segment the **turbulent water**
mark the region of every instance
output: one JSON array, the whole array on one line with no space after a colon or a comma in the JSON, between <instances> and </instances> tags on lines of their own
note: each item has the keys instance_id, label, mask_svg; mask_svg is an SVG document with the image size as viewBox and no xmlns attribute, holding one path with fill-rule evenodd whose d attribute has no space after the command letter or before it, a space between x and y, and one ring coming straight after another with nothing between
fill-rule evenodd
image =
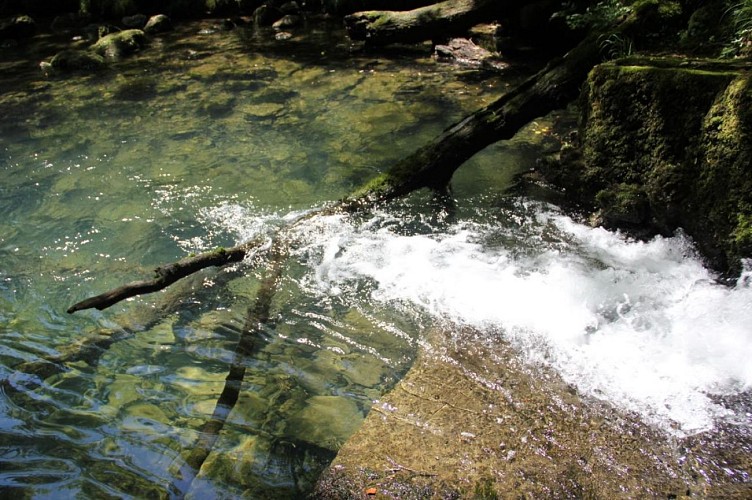
<instances>
[{"instance_id":1,"label":"turbulent water","mask_svg":"<svg viewBox=\"0 0 752 500\"><path fill-rule=\"evenodd\" d=\"M336 200L470 111L498 96L512 80L439 66L422 52L406 56L352 52L339 29L314 27L286 42L276 42L272 32L219 32L206 23L183 26L131 60L99 75L43 76L35 66L39 58L49 58L67 40L43 36L27 46L1 49L4 76L0 133L0 417L0 493L33 497L82 496L296 497L308 488L382 393L406 372L419 349L432 348L423 335L428 328L467 325L510 341L528 363L549 365L580 392L641 416L645 422L679 436L714 430L718 425L749 426L748 393L752 378L752 274L747 270L732 287L718 285L683 235L642 243L576 222L546 203L506 193L515 174L533 165L536 147L546 144L546 123L535 123L516 139L487 150L459 171L454 181L454 204L443 204L422 192L370 214L312 217L289 234L294 243L271 307L271 316L244 362L245 372L239 399L195 479L185 472L186 459L214 411L248 315L266 275L264 266L243 265L199 274L153 296L134 299L106 311L64 312L73 302L134 279L147 278L154 266L197 252L271 233L312 209ZM65 370L42 379L34 366L44 360L82 352L78 341L113 335L114 342L67 362Z\"/></svg>"}]
</instances>

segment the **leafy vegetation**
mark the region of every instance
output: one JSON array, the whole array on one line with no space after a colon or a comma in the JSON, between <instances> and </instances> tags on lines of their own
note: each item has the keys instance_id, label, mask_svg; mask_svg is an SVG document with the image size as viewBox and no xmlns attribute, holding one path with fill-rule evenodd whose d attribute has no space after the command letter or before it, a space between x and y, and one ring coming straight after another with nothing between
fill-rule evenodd
<instances>
[{"instance_id":1,"label":"leafy vegetation","mask_svg":"<svg viewBox=\"0 0 752 500\"><path fill-rule=\"evenodd\" d=\"M585 29L596 29L611 26L619 18L626 15L631 11L631 7L618 0L603 0L587 6L583 9L573 2L568 2L564 4L564 8L553 16L560 17L564 19L569 27L576 30Z\"/></svg>"},{"instance_id":2,"label":"leafy vegetation","mask_svg":"<svg viewBox=\"0 0 752 500\"><path fill-rule=\"evenodd\" d=\"M744 55L746 48L747 54L752 44L752 0L741 0L731 5L725 10L725 15L729 20L732 27L732 35L729 43L722 52L722 56L729 57Z\"/></svg>"}]
</instances>

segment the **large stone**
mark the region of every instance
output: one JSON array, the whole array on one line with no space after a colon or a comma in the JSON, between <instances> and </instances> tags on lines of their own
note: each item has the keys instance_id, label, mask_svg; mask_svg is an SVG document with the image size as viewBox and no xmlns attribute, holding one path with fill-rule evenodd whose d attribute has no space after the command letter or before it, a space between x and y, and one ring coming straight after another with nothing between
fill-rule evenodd
<instances>
[{"instance_id":1,"label":"large stone","mask_svg":"<svg viewBox=\"0 0 752 500\"><path fill-rule=\"evenodd\" d=\"M584 88L581 139L581 161L567 163L563 171L549 172L549 179L562 186L579 202L594 207L601 223L608 227L630 229L644 235L659 233L669 234L681 227L692 237L713 266L719 270L736 272L741 268L740 259L752 257L752 147L752 78L743 63L728 63L633 58L599 65L592 71Z\"/></svg>"},{"instance_id":2,"label":"large stone","mask_svg":"<svg viewBox=\"0 0 752 500\"><path fill-rule=\"evenodd\" d=\"M56 70L65 71L87 70L88 71L101 69L105 65L105 61L103 57L95 53L87 51L70 49L72 50L65 50L55 55L50 62L51 67Z\"/></svg>"},{"instance_id":3,"label":"large stone","mask_svg":"<svg viewBox=\"0 0 752 500\"><path fill-rule=\"evenodd\" d=\"M682 441L657 430L605 404L581 396L549 368L528 366L519 360L520 354L501 340L480 342L478 333L469 329L456 332L426 332L434 354L422 353L399 385L376 401L361 427L339 450L338 455L319 480L313 499L373 498L618 498L679 497L748 498L752 487L724 470L750 471L746 442L735 443L722 450L703 450L692 447L692 437ZM720 479L706 482L705 477Z\"/></svg>"},{"instance_id":4,"label":"large stone","mask_svg":"<svg viewBox=\"0 0 752 500\"><path fill-rule=\"evenodd\" d=\"M273 23L272 27L277 30L283 30L292 28L299 25L303 19L297 15L284 15L282 18Z\"/></svg>"},{"instance_id":5,"label":"large stone","mask_svg":"<svg viewBox=\"0 0 752 500\"><path fill-rule=\"evenodd\" d=\"M138 51L144 47L146 43L146 37L144 32L139 29L133 29L120 32L113 33L103 37L92 46L92 50L107 59L119 59L129 55Z\"/></svg>"}]
</instances>

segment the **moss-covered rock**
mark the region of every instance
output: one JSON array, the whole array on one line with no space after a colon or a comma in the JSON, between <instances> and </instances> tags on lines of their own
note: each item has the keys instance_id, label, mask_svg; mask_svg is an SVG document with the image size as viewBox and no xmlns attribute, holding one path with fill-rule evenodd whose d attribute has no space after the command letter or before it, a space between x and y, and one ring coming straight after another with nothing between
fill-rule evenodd
<instances>
[{"instance_id":1,"label":"moss-covered rock","mask_svg":"<svg viewBox=\"0 0 752 500\"><path fill-rule=\"evenodd\" d=\"M112 59L116 60L141 50L146 44L146 37L144 32L139 29L132 29L110 34L105 36L100 39L92 46L92 50L96 53L108 59Z\"/></svg>"},{"instance_id":2,"label":"moss-covered rock","mask_svg":"<svg viewBox=\"0 0 752 500\"><path fill-rule=\"evenodd\" d=\"M660 233L669 234L681 226L693 237L712 265L722 271L738 271L741 257L750 257L749 219L752 214L752 111L752 94L749 71L739 64L642 58L602 64L592 70L584 90L581 135L581 159L566 165L566 170L552 177L578 201L598 212L601 223L608 227L633 229L641 234Z\"/></svg>"},{"instance_id":3,"label":"moss-covered rock","mask_svg":"<svg viewBox=\"0 0 752 500\"><path fill-rule=\"evenodd\" d=\"M173 29L172 23L169 17L163 14L159 14L153 16L149 18L144 28L144 32L149 34L153 34L165 32Z\"/></svg>"},{"instance_id":4,"label":"moss-covered rock","mask_svg":"<svg viewBox=\"0 0 752 500\"><path fill-rule=\"evenodd\" d=\"M105 61L103 57L97 54L87 51L71 49L62 51L54 56L50 62L51 67L56 70L65 71L78 71L82 70L89 71L101 69L105 66Z\"/></svg>"}]
</instances>

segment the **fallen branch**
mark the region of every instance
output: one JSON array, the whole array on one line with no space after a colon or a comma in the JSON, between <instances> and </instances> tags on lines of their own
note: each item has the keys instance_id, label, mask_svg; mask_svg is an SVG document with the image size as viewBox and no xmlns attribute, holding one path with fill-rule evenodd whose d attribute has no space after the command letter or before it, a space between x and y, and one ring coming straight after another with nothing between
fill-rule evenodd
<instances>
[{"instance_id":1,"label":"fallen branch","mask_svg":"<svg viewBox=\"0 0 752 500\"><path fill-rule=\"evenodd\" d=\"M378 176L344 200L327 208L313 211L287 225L284 229L289 229L310 217L344 211L358 211L408 194L423 187L442 192L446 189L454 173L465 161L490 144L513 137L519 129L531 121L564 106L576 97L588 72L600 59L596 36L588 38L562 58L552 62L544 69L492 103L451 126L435 139ZM221 249L185 259L156 269L157 277L151 280L134 282L80 302L70 307L68 313L91 308L104 309L133 296L162 290L176 281L207 267L220 266L244 260L251 251L261 248L265 240L255 239L228 249Z\"/></svg>"},{"instance_id":2,"label":"fallen branch","mask_svg":"<svg viewBox=\"0 0 752 500\"><path fill-rule=\"evenodd\" d=\"M103 310L121 301L138 295L150 293L161 290L181 279L207 267L217 267L242 261L250 251L262 247L264 240L256 239L228 249L220 248L191 257L155 269L156 277L151 280L135 281L104 293L84 300L75 304L66 310L70 314L76 311L93 308Z\"/></svg>"}]
</instances>

